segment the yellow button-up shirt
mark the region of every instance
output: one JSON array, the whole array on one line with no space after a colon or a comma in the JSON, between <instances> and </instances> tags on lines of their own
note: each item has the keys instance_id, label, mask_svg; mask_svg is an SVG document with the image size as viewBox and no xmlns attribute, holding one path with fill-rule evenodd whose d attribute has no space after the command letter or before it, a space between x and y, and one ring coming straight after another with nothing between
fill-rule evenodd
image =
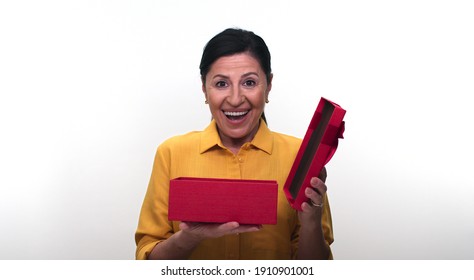
<instances>
[{"instance_id":1,"label":"yellow button-up shirt","mask_svg":"<svg viewBox=\"0 0 474 280\"><path fill-rule=\"evenodd\" d=\"M197 177L243 179L276 180L279 186L277 220L277 225L264 225L260 231L205 240L198 245L191 255L189 259L291 259L296 257L300 225L298 219L297 211L291 208L283 191L283 187L301 143L301 139L270 131L264 121L261 121L258 131L252 141L243 145L238 154L234 154L223 145L219 137L215 121L210 124L204 131L193 132L168 139L159 146L157 150L151 177L141 210L138 227L135 236L137 246L136 259L146 259L156 244L167 239L174 233L179 231L179 222L168 221L168 206L169 184L170 179L181 177ZM333 232L329 204L325 195L322 217L322 223L325 240L330 245L333 241Z\"/></svg>"}]
</instances>

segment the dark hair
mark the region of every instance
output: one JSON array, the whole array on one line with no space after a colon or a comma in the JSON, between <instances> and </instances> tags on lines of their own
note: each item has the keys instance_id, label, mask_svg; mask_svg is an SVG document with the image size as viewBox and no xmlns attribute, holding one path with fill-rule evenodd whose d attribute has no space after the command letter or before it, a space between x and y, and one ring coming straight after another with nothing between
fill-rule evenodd
<instances>
[{"instance_id":1,"label":"dark hair","mask_svg":"<svg viewBox=\"0 0 474 280\"><path fill-rule=\"evenodd\" d=\"M205 82L206 76L214 62L221 57L247 52L258 61L266 76L267 83L270 83L271 79L271 58L269 50L263 39L259 36L250 31L239 29L229 28L213 37L206 45L204 49L200 64L200 72L203 85ZM262 117L266 123L266 120L264 113L262 113Z\"/></svg>"}]
</instances>

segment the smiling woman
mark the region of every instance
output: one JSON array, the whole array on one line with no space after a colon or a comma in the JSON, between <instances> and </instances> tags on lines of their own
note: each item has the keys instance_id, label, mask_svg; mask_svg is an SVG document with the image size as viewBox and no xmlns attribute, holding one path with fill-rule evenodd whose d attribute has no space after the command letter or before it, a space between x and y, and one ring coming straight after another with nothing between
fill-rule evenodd
<instances>
[{"instance_id":1,"label":"smiling woman","mask_svg":"<svg viewBox=\"0 0 474 280\"><path fill-rule=\"evenodd\" d=\"M247 52L230 56L222 57L215 61L206 77L203 86L203 90L212 115L216 122L222 143L236 155L240 148L244 143L249 142L253 139L258 129L259 121L263 113L265 102L268 98L271 87L271 80L267 81L265 74L261 68L258 61Z\"/></svg>"},{"instance_id":2,"label":"smiling woman","mask_svg":"<svg viewBox=\"0 0 474 280\"><path fill-rule=\"evenodd\" d=\"M326 259L333 257L329 245L333 242L331 215L325 186L326 170L321 171L320 178L313 178L305 193L309 201L301 204L302 211L295 211L285 198L283 187L301 143L301 139L268 130L264 114L264 110L272 85L272 76L269 51L263 39L252 32L238 29L227 29L211 39L204 49L200 67L203 93L212 115L213 119L204 131L194 132L170 138L158 147L148 189L142 206L138 228L135 236L137 245L136 258L141 259ZM278 181L277 225L243 225L233 221L221 224L194 223L183 221L168 221L168 204L170 180L179 177L221 178L236 179L269 180Z\"/></svg>"}]
</instances>

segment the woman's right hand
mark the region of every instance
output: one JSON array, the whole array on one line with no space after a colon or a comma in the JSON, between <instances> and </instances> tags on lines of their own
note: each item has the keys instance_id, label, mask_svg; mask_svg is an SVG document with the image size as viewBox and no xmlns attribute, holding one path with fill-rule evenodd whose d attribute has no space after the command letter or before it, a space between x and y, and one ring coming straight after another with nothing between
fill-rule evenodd
<instances>
[{"instance_id":1,"label":"woman's right hand","mask_svg":"<svg viewBox=\"0 0 474 280\"><path fill-rule=\"evenodd\" d=\"M181 222L179 226L182 231L192 236L197 239L202 240L210 238L216 238L221 237L226 235L243 233L248 232L252 232L259 231L262 226L260 225L241 225L237 222L231 222L220 224L205 223L189 222Z\"/></svg>"},{"instance_id":2,"label":"woman's right hand","mask_svg":"<svg viewBox=\"0 0 474 280\"><path fill-rule=\"evenodd\" d=\"M148 259L187 259L195 248L201 242L206 239L219 237L232 234L237 234L247 232L254 232L260 230L262 226L260 225L241 225L236 222L231 222L220 224L185 222L181 222L179 226L181 230L173 234L171 237L164 241L159 243L153 248L152 252L148 255Z\"/></svg>"}]
</instances>

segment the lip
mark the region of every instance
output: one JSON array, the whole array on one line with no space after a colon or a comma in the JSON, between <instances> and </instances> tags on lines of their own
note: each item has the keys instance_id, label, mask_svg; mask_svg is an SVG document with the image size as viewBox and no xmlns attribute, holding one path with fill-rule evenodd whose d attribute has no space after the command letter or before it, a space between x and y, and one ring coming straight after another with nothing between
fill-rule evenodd
<instances>
[{"instance_id":1,"label":"lip","mask_svg":"<svg viewBox=\"0 0 474 280\"><path fill-rule=\"evenodd\" d=\"M221 110L221 112L224 117L226 121L234 125L238 125L241 124L247 120L251 111L251 109L246 109L248 110ZM236 119L232 119L228 117L228 115L239 116L239 114L241 114L244 113L241 118ZM225 114L228 113L227 115Z\"/></svg>"},{"instance_id":2,"label":"lip","mask_svg":"<svg viewBox=\"0 0 474 280\"><path fill-rule=\"evenodd\" d=\"M236 116L246 114L251 111L249 110L251 109L246 109L248 110L222 110L223 114L227 116L227 115Z\"/></svg>"}]
</instances>

